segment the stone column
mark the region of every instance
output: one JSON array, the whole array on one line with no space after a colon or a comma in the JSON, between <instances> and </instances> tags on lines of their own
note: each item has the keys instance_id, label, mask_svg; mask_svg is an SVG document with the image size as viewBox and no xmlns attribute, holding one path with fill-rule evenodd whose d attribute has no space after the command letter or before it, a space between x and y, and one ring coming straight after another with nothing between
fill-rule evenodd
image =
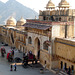
<instances>
[{"instance_id":1,"label":"stone column","mask_svg":"<svg viewBox=\"0 0 75 75\"><path fill-rule=\"evenodd\" d=\"M66 8L64 8L64 15L66 15Z\"/></svg>"},{"instance_id":2,"label":"stone column","mask_svg":"<svg viewBox=\"0 0 75 75\"><path fill-rule=\"evenodd\" d=\"M74 19L74 38L75 36L75 17Z\"/></svg>"},{"instance_id":3,"label":"stone column","mask_svg":"<svg viewBox=\"0 0 75 75\"><path fill-rule=\"evenodd\" d=\"M50 67L49 67L51 71L51 69L52 65L51 67L52 63L51 59L52 51L51 44L48 48L49 55L49 59Z\"/></svg>"},{"instance_id":4,"label":"stone column","mask_svg":"<svg viewBox=\"0 0 75 75\"><path fill-rule=\"evenodd\" d=\"M51 45L48 47L48 53L51 55L52 54Z\"/></svg>"},{"instance_id":5,"label":"stone column","mask_svg":"<svg viewBox=\"0 0 75 75\"><path fill-rule=\"evenodd\" d=\"M60 6L59 8L59 16L60 14Z\"/></svg>"},{"instance_id":6,"label":"stone column","mask_svg":"<svg viewBox=\"0 0 75 75\"><path fill-rule=\"evenodd\" d=\"M28 43L28 38L26 38L26 46Z\"/></svg>"}]
</instances>

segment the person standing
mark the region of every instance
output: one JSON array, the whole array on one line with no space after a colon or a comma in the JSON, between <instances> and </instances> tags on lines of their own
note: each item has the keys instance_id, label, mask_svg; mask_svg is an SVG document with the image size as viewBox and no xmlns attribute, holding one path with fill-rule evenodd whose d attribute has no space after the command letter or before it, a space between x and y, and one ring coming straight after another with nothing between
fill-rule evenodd
<instances>
[{"instance_id":1,"label":"person standing","mask_svg":"<svg viewBox=\"0 0 75 75\"><path fill-rule=\"evenodd\" d=\"M16 62L14 66L14 71L16 71Z\"/></svg>"},{"instance_id":2,"label":"person standing","mask_svg":"<svg viewBox=\"0 0 75 75\"><path fill-rule=\"evenodd\" d=\"M65 69L65 64L63 67L63 72Z\"/></svg>"},{"instance_id":3,"label":"person standing","mask_svg":"<svg viewBox=\"0 0 75 75\"><path fill-rule=\"evenodd\" d=\"M6 52L4 47L1 47L1 56L4 57L4 55Z\"/></svg>"},{"instance_id":4,"label":"person standing","mask_svg":"<svg viewBox=\"0 0 75 75\"><path fill-rule=\"evenodd\" d=\"M12 50L12 54L14 57L14 50Z\"/></svg>"},{"instance_id":5,"label":"person standing","mask_svg":"<svg viewBox=\"0 0 75 75\"><path fill-rule=\"evenodd\" d=\"M67 74L72 75L70 74L71 70L69 66L69 73Z\"/></svg>"},{"instance_id":6,"label":"person standing","mask_svg":"<svg viewBox=\"0 0 75 75\"><path fill-rule=\"evenodd\" d=\"M13 71L13 67L11 63L11 67L10 71Z\"/></svg>"}]
</instances>

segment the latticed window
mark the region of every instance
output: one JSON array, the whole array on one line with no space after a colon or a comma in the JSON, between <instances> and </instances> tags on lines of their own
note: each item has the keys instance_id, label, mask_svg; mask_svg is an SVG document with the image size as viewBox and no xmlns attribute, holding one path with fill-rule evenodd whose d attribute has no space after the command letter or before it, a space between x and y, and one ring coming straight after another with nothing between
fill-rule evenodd
<instances>
[{"instance_id":1,"label":"latticed window","mask_svg":"<svg viewBox=\"0 0 75 75\"><path fill-rule=\"evenodd\" d=\"M45 41L43 44L43 49L48 50L48 46Z\"/></svg>"},{"instance_id":2,"label":"latticed window","mask_svg":"<svg viewBox=\"0 0 75 75\"><path fill-rule=\"evenodd\" d=\"M31 44L32 44L32 40L30 36L28 39L28 43Z\"/></svg>"}]
</instances>

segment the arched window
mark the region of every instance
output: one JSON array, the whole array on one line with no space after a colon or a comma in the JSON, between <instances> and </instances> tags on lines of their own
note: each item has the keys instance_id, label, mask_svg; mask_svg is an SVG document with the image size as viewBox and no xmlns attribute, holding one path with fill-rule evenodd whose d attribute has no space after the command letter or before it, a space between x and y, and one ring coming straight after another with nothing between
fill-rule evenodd
<instances>
[{"instance_id":1,"label":"arched window","mask_svg":"<svg viewBox=\"0 0 75 75\"><path fill-rule=\"evenodd\" d=\"M30 36L28 39L28 43L31 44L32 44L32 40Z\"/></svg>"},{"instance_id":2,"label":"arched window","mask_svg":"<svg viewBox=\"0 0 75 75\"><path fill-rule=\"evenodd\" d=\"M61 21L61 17L60 16L59 21Z\"/></svg>"},{"instance_id":3,"label":"arched window","mask_svg":"<svg viewBox=\"0 0 75 75\"><path fill-rule=\"evenodd\" d=\"M48 50L48 46L45 41L43 44L43 49Z\"/></svg>"},{"instance_id":4,"label":"arched window","mask_svg":"<svg viewBox=\"0 0 75 75\"><path fill-rule=\"evenodd\" d=\"M58 18L56 18L56 21L58 21Z\"/></svg>"},{"instance_id":5,"label":"arched window","mask_svg":"<svg viewBox=\"0 0 75 75\"><path fill-rule=\"evenodd\" d=\"M46 17L44 15L43 20L46 20Z\"/></svg>"}]
</instances>

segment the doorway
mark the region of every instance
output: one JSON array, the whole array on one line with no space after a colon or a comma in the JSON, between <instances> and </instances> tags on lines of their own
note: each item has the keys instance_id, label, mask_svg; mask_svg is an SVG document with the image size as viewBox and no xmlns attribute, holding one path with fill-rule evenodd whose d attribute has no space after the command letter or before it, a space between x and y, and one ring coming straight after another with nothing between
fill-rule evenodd
<instances>
[{"instance_id":1,"label":"doorway","mask_svg":"<svg viewBox=\"0 0 75 75\"><path fill-rule=\"evenodd\" d=\"M61 60L61 70L63 67L63 62Z\"/></svg>"},{"instance_id":2,"label":"doorway","mask_svg":"<svg viewBox=\"0 0 75 75\"><path fill-rule=\"evenodd\" d=\"M35 48L35 52L34 52L36 57L38 58L36 59L40 59L40 41L37 37L35 40L34 46Z\"/></svg>"},{"instance_id":3,"label":"doorway","mask_svg":"<svg viewBox=\"0 0 75 75\"><path fill-rule=\"evenodd\" d=\"M74 66L72 64L71 69L74 70Z\"/></svg>"},{"instance_id":4,"label":"doorway","mask_svg":"<svg viewBox=\"0 0 75 75\"><path fill-rule=\"evenodd\" d=\"M67 64L65 62L65 71L67 68Z\"/></svg>"}]
</instances>

